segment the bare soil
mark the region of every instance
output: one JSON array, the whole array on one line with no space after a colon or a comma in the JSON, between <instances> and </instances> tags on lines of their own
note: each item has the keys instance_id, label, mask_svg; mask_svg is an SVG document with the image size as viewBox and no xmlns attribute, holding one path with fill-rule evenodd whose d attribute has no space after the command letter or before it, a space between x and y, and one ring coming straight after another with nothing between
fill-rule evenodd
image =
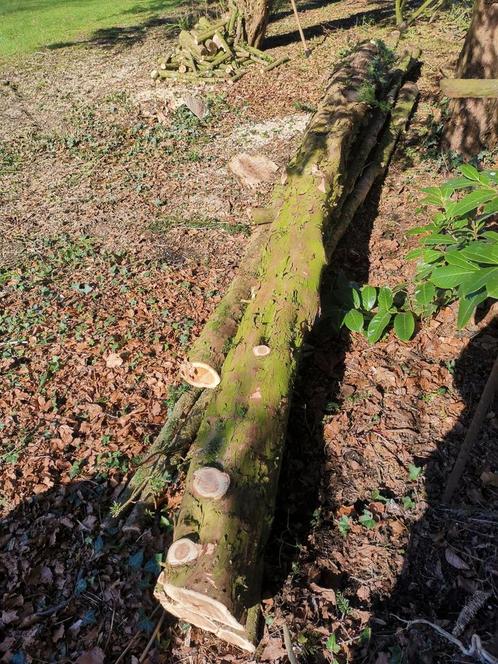
<instances>
[{"instance_id":1,"label":"bare soil","mask_svg":"<svg viewBox=\"0 0 498 664\"><path fill-rule=\"evenodd\" d=\"M234 275L250 233L248 209L266 202L272 185L246 190L230 172L227 161L238 152L262 153L284 168L341 52L363 38L391 38L391 3L302 3L302 21L314 51L304 59L290 10L282 9L271 26L267 44L273 55L290 54L292 62L264 75L256 69L234 85L198 86L193 90L207 101L210 114L201 123L180 102L190 88L152 83L148 74L174 34L165 25L124 33L113 41L91 40L75 46L38 53L1 73L0 104L0 367L1 579L0 662L161 662L203 664L252 661L245 655L167 616L146 655L146 647L161 615L151 593L181 495L184 467L178 467L141 537L126 539L120 530L103 530L116 487L141 461L176 397L178 364ZM360 336L333 333L326 312L335 273L342 270L349 278L383 284L410 278L413 266L401 258L411 244L404 232L425 218L418 210L422 187L443 180L453 163L435 151L441 114L437 80L452 71L466 27L467 8L458 4L431 23L421 22L407 32L406 41L423 47L419 106L382 186L368 200L335 255L322 294L323 317L310 338L295 393L274 528L267 554L263 604L265 620L257 661L288 662L282 631L287 626L299 662L445 663L470 661L427 626L406 627L404 621L424 617L451 632L461 610L482 591L483 604L462 629L464 643L477 633L489 651L498 655L497 593L498 571L497 410L492 408L452 505L443 508L439 497L498 348L498 331L493 311L481 310L477 322L458 334L451 308L422 326L408 345L391 336L371 348Z\"/></svg>"}]
</instances>

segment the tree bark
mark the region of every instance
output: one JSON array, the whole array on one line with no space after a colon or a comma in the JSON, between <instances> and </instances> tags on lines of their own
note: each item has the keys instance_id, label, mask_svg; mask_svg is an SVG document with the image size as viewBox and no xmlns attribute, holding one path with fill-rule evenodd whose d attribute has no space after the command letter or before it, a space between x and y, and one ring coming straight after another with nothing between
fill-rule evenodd
<instances>
[{"instance_id":1,"label":"tree bark","mask_svg":"<svg viewBox=\"0 0 498 664\"><path fill-rule=\"evenodd\" d=\"M327 227L337 224L337 233L344 232L334 214L343 200L348 170L356 166L362 133L372 116L372 109L360 100L362 87L368 82L374 59L379 70L385 69L378 44L363 44L333 75L326 94L311 121L297 155L290 164L281 206L271 227L270 237L262 257L255 297L248 305L223 367L221 383L209 404L193 448L191 465L186 480L186 487L165 569L158 580L155 593L162 605L173 614L249 651L254 651L252 628L255 608L259 600L264 546L271 527L291 392L301 346L318 313L321 275L327 261L323 237ZM204 498L194 486L200 470L216 468L227 476L229 482L219 479L223 489L209 489L216 498Z\"/></svg>"},{"instance_id":2,"label":"tree bark","mask_svg":"<svg viewBox=\"0 0 498 664\"><path fill-rule=\"evenodd\" d=\"M264 39L273 4L273 0L237 0L237 5L240 13L244 18L244 25L247 41L249 45L259 48L262 44Z\"/></svg>"},{"instance_id":3,"label":"tree bark","mask_svg":"<svg viewBox=\"0 0 498 664\"><path fill-rule=\"evenodd\" d=\"M442 145L443 149L455 151L465 157L471 157L486 149L491 149L498 144L498 99L466 98L452 101L449 107L449 115L445 128ZM456 78L467 79L498 79L498 0L475 0L471 23L457 65Z\"/></svg>"}]
</instances>

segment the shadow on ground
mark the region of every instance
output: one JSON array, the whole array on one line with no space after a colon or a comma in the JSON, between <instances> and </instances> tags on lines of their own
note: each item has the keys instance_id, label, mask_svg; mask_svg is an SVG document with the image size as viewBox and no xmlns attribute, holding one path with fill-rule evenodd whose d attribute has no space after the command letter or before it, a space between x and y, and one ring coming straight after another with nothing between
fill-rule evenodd
<instances>
[{"instance_id":1,"label":"shadow on ground","mask_svg":"<svg viewBox=\"0 0 498 664\"><path fill-rule=\"evenodd\" d=\"M312 39L321 35L325 35L329 32L340 30L346 30L365 23L376 23L381 24L387 21L392 22L394 15L394 4L386 0L381 7L377 7L370 10L354 13L346 17L329 21L324 21L314 25L303 28L303 32L306 39ZM300 40L299 31L297 29L288 32L269 36L265 39L264 48L272 48L286 46ZM291 10L272 15L272 22L279 20L290 14ZM323 3L318 0L315 2L309 2L307 9L319 8ZM298 7L301 11L302 6Z\"/></svg>"},{"instance_id":2,"label":"shadow on ground","mask_svg":"<svg viewBox=\"0 0 498 664\"><path fill-rule=\"evenodd\" d=\"M362 601L354 594L359 582L349 564L342 567L335 553L348 557L348 541L338 533L337 511L351 503L358 512L368 507L369 497L358 506L358 477L377 476L377 469L372 466L372 451L359 445L337 447L344 455L340 460L329 450L323 427L323 418L341 406L344 359L351 343L347 330L336 336L327 321L328 284L330 280L327 274L322 291L322 319L311 333L293 401L273 531L268 548L265 584L266 597L275 597L267 611L281 610L294 634L309 640L301 648L301 662L325 664L331 655L323 655L323 640L313 643L309 625L322 629L322 634L341 618L332 619L336 609L330 604L330 619L324 619L323 589L345 596L351 609L370 613L371 640L365 643L350 641L350 662L374 664L433 664L475 662L460 655L460 651L426 625L407 629L404 621L422 618L435 622L451 632L463 608L470 605L479 606L463 626L459 637L467 646L476 632L487 650L498 656L498 489L495 482L498 465L498 396L492 406L451 505L441 505L441 495L498 351L498 319L492 320L472 337L462 354L451 362L455 386L466 406L450 433L441 438L436 451L427 455L417 439L405 445L415 464L422 469L427 504L405 534L407 543L405 552L383 535L375 545L392 547L392 558L402 553L404 562L401 573L386 584L387 590ZM369 198L334 255L332 267L339 265L350 279L368 282L368 245L380 195L380 187ZM358 467L357 477L349 471L350 460ZM365 551L374 542L364 539ZM416 415L415 430L423 426ZM344 631L338 630L338 641L344 638ZM485 483L486 473L495 480ZM439 412L436 417L441 421L446 415ZM416 358L411 371L417 372Z\"/></svg>"}]
</instances>

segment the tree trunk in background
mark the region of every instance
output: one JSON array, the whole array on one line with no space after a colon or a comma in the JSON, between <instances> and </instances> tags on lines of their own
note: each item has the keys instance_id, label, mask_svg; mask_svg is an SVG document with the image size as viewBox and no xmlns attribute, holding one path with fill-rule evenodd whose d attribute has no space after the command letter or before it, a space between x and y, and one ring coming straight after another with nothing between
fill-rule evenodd
<instances>
[{"instance_id":1,"label":"tree trunk in background","mask_svg":"<svg viewBox=\"0 0 498 664\"><path fill-rule=\"evenodd\" d=\"M259 48L262 44L264 39L273 3L272 0L237 0L237 6L244 17L246 34L249 45Z\"/></svg>"},{"instance_id":2,"label":"tree trunk in background","mask_svg":"<svg viewBox=\"0 0 498 664\"><path fill-rule=\"evenodd\" d=\"M475 155L484 149L491 149L498 144L498 99L466 98L452 100L449 107L449 114L443 137L443 148L455 151L464 156L469 157ZM471 79L498 79L498 0L476 0L474 7L471 24L457 64L456 78Z\"/></svg>"}]
</instances>

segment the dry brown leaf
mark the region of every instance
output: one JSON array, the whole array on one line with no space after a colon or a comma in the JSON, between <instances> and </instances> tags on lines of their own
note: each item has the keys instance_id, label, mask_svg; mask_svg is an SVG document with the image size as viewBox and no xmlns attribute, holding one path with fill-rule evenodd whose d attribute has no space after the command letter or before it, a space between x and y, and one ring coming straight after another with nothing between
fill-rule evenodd
<instances>
[{"instance_id":1,"label":"dry brown leaf","mask_svg":"<svg viewBox=\"0 0 498 664\"><path fill-rule=\"evenodd\" d=\"M468 570L469 568L466 562L455 553L450 547L445 550L445 559L450 565L456 569L461 570Z\"/></svg>"},{"instance_id":2,"label":"dry brown leaf","mask_svg":"<svg viewBox=\"0 0 498 664\"><path fill-rule=\"evenodd\" d=\"M184 94L183 97L183 102L186 107L199 119L204 119L208 113L208 109L207 105L202 98L188 94Z\"/></svg>"},{"instance_id":3,"label":"dry brown leaf","mask_svg":"<svg viewBox=\"0 0 498 664\"><path fill-rule=\"evenodd\" d=\"M75 664L103 664L105 656L103 651L100 647L96 647L92 649L81 654L76 661Z\"/></svg>"},{"instance_id":4,"label":"dry brown leaf","mask_svg":"<svg viewBox=\"0 0 498 664\"><path fill-rule=\"evenodd\" d=\"M106 361L106 366L109 368L115 368L119 367L123 364L123 360L118 354L112 353L107 356Z\"/></svg>"},{"instance_id":5,"label":"dry brown leaf","mask_svg":"<svg viewBox=\"0 0 498 664\"><path fill-rule=\"evenodd\" d=\"M260 657L260 661L266 661L273 662L280 658L287 656L286 650L280 638L270 638L269 641L263 650Z\"/></svg>"},{"instance_id":6,"label":"dry brown leaf","mask_svg":"<svg viewBox=\"0 0 498 664\"><path fill-rule=\"evenodd\" d=\"M278 166L272 161L263 155L250 155L246 153L240 153L232 158L229 163L229 168L239 179L244 185L253 188L262 182L271 182L274 178L275 173L278 171Z\"/></svg>"},{"instance_id":7,"label":"dry brown leaf","mask_svg":"<svg viewBox=\"0 0 498 664\"><path fill-rule=\"evenodd\" d=\"M330 588L325 588L320 586L313 582L312 581L309 585L311 590L320 595L326 600L331 603L335 606L336 604L336 594L334 590Z\"/></svg>"}]
</instances>

